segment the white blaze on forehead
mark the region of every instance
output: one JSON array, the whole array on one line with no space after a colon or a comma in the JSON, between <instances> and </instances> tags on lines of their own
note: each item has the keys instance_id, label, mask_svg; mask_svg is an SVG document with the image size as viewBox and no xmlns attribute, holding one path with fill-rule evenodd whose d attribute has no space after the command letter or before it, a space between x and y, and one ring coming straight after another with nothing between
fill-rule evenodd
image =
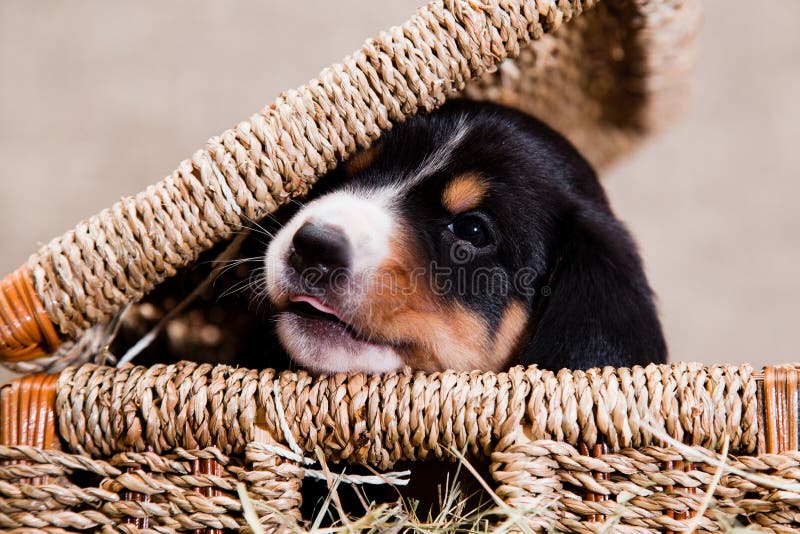
<instances>
[{"instance_id":1,"label":"white blaze on forehead","mask_svg":"<svg viewBox=\"0 0 800 534\"><path fill-rule=\"evenodd\" d=\"M466 116L462 115L458 119L449 136L441 145L437 147L423 159L419 166L402 181L395 182L393 187L391 188L396 195L400 195L417 185L427 178L428 178L443 170L446 166L452 162L453 155L463 142L470 130L468 125Z\"/></svg>"}]
</instances>

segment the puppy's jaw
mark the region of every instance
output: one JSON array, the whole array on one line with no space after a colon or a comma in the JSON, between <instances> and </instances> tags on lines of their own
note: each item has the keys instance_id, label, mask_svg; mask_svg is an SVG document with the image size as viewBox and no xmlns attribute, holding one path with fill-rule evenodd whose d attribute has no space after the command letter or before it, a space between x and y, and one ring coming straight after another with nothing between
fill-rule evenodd
<instances>
[{"instance_id":1,"label":"puppy's jaw","mask_svg":"<svg viewBox=\"0 0 800 534\"><path fill-rule=\"evenodd\" d=\"M345 282L337 284L325 293L326 304L333 306L351 326L349 330L339 326L285 312L278 315L277 330L279 339L295 361L315 371L326 372L362 371L372 373L388 372L402 367L403 361L391 344L367 341L374 333L369 322L360 320L359 310L363 308L377 271L389 252L391 237L395 231L396 220L387 203L388 196L385 191L352 191L344 190L324 196L306 205L275 237L268 248L266 256L266 284L269 297L279 310L285 310L291 293L303 293L298 274L287 263L292 247L292 237L306 222L337 227L345 234L352 248L351 264L341 278Z\"/></svg>"},{"instance_id":2,"label":"puppy's jaw","mask_svg":"<svg viewBox=\"0 0 800 534\"><path fill-rule=\"evenodd\" d=\"M338 325L303 318L291 313L283 313L278 317L277 328L278 335L286 349L295 361L312 371L323 373L350 372L382 373L400 369L406 363L392 346L355 339Z\"/></svg>"}]
</instances>

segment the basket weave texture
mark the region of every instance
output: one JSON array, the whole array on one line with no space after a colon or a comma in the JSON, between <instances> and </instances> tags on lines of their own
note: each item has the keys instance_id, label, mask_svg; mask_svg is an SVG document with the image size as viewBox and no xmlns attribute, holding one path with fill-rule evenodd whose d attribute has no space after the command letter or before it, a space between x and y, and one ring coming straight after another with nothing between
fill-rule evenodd
<instances>
[{"instance_id":1,"label":"basket weave texture","mask_svg":"<svg viewBox=\"0 0 800 534\"><path fill-rule=\"evenodd\" d=\"M55 381L53 374L27 378L0 389L0 418L3 422L3 442L17 445L0 447L0 519L1 528L121 529L127 532L169 532L218 528L246 528L239 485L243 485L262 525L272 531L300 524L301 485L308 461L318 447L328 460L370 464L386 470L400 460L454 460L461 450L473 458L488 458L497 497L520 514L513 527L520 531L621 532L685 531L691 526L714 533L738 520L774 532L796 532L800 521L800 454L797 450L798 367L770 368L756 374L748 366L652 365L645 368L551 372L519 367L503 373L398 373L382 377L348 376L312 377L306 374L186 363L117 369L89 365L65 370ZM36 414L21 425L17 419L26 412ZM56 433L29 432L38 426ZM780 432L795 421L794 432ZM26 429L11 437L9 429Z\"/></svg>"},{"instance_id":2,"label":"basket weave texture","mask_svg":"<svg viewBox=\"0 0 800 534\"><path fill-rule=\"evenodd\" d=\"M22 268L0 282L0 357L20 371L62 371L22 378L0 388L0 528L14 532L119 531L137 533L250 529L243 511L243 494L264 529L279 530L301 526L301 485L317 449L330 462L366 463L385 470L402 460L455 460L457 451L488 459L495 493L506 508L518 511L512 530L598 532L722 531L736 520L774 532L797 532L800 527L798 428L798 368L676 365L552 373L532 368L514 368L505 373L400 373L377 377L335 375L324 377L188 363L117 369L92 365L66 366L103 357L87 331L103 327L123 309L235 231L307 192L316 179L412 114L435 108L453 95L497 101L537 115L566 134L600 169L606 166L663 123L680 103L699 15L696 0L597 1L593 0L449 0L429 3L403 25L378 35L349 57L209 142L163 181L93 217L41 248Z\"/></svg>"}]
</instances>

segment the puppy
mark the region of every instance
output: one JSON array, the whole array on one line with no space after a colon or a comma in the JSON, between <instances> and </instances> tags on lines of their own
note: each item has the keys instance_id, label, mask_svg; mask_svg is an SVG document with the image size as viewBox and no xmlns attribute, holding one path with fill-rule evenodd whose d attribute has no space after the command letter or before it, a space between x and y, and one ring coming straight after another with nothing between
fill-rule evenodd
<instances>
[{"instance_id":1,"label":"puppy","mask_svg":"<svg viewBox=\"0 0 800 534\"><path fill-rule=\"evenodd\" d=\"M417 370L501 370L516 363L535 364L548 369L623 366L665 361L666 347L650 289L634 242L622 223L615 217L593 169L568 141L539 121L513 110L489 103L452 101L438 110L397 125L374 146L354 156L322 182L321 194L302 208L275 236L266 253L266 283L270 299L278 310L277 335L293 360L314 372L384 372L408 366Z\"/></svg>"}]
</instances>

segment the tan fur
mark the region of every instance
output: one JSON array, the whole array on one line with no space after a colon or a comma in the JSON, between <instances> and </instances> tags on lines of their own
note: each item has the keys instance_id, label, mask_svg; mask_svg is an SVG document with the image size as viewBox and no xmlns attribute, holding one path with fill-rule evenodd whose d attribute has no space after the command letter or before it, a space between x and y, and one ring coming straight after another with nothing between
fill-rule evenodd
<instances>
[{"instance_id":1,"label":"tan fur","mask_svg":"<svg viewBox=\"0 0 800 534\"><path fill-rule=\"evenodd\" d=\"M355 154L344 163L344 168L347 174L353 176L368 168L375 160L379 154L380 150L378 146L373 146Z\"/></svg>"},{"instance_id":2,"label":"tan fur","mask_svg":"<svg viewBox=\"0 0 800 534\"><path fill-rule=\"evenodd\" d=\"M402 354L409 359L409 366L430 371L449 369L465 371L478 369L485 370L500 370L491 360L488 344L487 327L485 320L457 305L445 307L434 317L423 317L410 323L409 333L416 337L415 342Z\"/></svg>"},{"instance_id":3,"label":"tan fur","mask_svg":"<svg viewBox=\"0 0 800 534\"><path fill-rule=\"evenodd\" d=\"M461 213L473 209L478 206L488 190L488 185L479 175L472 173L468 173L456 177L448 183L443 192L442 197L443 206L449 211L454 214Z\"/></svg>"},{"instance_id":4,"label":"tan fur","mask_svg":"<svg viewBox=\"0 0 800 534\"><path fill-rule=\"evenodd\" d=\"M505 369L524 330L528 318L524 306L515 300L511 302L502 319L496 335L492 336L485 320L458 303L445 302L441 296L433 293L422 267L423 263L414 253L407 240L400 237L394 240L389 258L380 268L369 294L354 319L356 324L365 326L369 329L360 331L362 335L394 344L408 366L425 371L435 371L444 369L469 370L476 369L498 371Z\"/></svg>"},{"instance_id":5,"label":"tan fur","mask_svg":"<svg viewBox=\"0 0 800 534\"><path fill-rule=\"evenodd\" d=\"M494 338L494 343L492 349L492 360L496 366L507 367L519 349L524 334L529 322L530 316L524 304L517 300L511 299L506 309Z\"/></svg>"}]
</instances>

